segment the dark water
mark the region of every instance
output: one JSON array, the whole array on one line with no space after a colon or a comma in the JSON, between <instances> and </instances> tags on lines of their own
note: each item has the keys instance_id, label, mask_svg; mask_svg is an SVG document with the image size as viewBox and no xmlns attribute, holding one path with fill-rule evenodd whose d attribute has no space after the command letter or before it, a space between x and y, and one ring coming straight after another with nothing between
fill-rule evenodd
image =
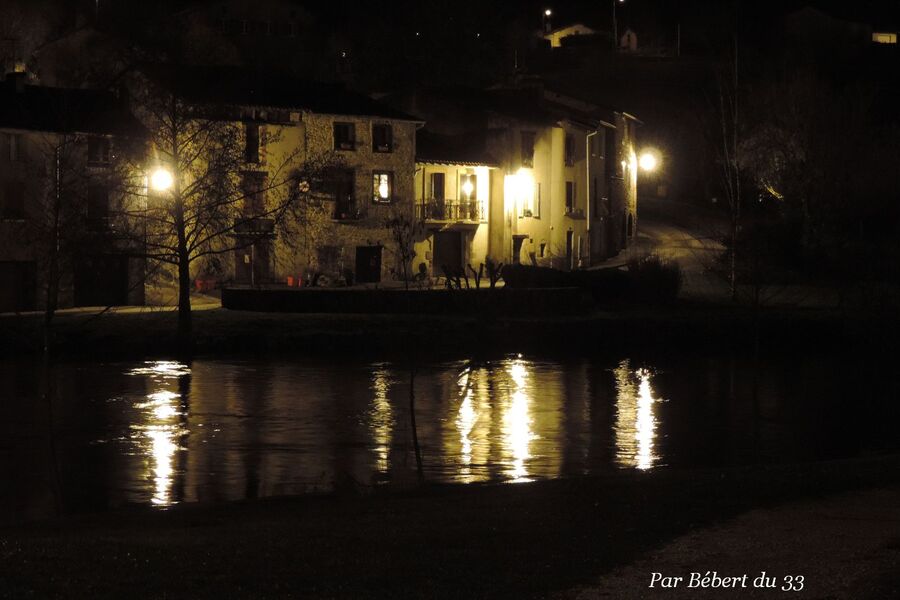
<instances>
[{"instance_id":1,"label":"dark water","mask_svg":"<svg viewBox=\"0 0 900 600\"><path fill-rule=\"evenodd\" d=\"M300 359L269 360L60 364L46 371L34 364L0 362L0 508L3 522L133 504L168 506L184 502L211 502L413 481L415 476L409 406L409 373L401 365ZM690 358L648 362L634 359L547 361L515 356L488 362L446 362L420 367L415 380L418 430L428 480L445 482L520 481L633 469L799 461L852 456L898 449L897 423L900 376L891 365L861 359L785 357L753 367L752 361L726 358Z\"/></svg>"}]
</instances>

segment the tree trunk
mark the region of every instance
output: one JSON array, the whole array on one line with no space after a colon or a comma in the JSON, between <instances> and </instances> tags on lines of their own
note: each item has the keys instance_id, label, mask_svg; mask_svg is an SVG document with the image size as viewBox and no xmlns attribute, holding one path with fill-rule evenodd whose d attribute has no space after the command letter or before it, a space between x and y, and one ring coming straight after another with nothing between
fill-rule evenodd
<instances>
[{"instance_id":1,"label":"tree trunk","mask_svg":"<svg viewBox=\"0 0 900 600\"><path fill-rule=\"evenodd\" d=\"M410 401L410 414L412 434L416 463L417 473L420 484L424 481L424 477L422 457L417 432L417 428L415 412L415 394L414 390L415 374L415 367L411 364L410 369L409 397Z\"/></svg>"},{"instance_id":2,"label":"tree trunk","mask_svg":"<svg viewBox=\"0 0 900 600\"><path fill-rule=\"evenodd\" d=\"M179 288L178 301L178 325L177 330L179 351L189 352L192 344L192 320L190 294L191 287L190 272L190 258L186 239L183 202L179 195L175 200L175 219L178 230L178 284Z\"/></svg>"}]
</instances>

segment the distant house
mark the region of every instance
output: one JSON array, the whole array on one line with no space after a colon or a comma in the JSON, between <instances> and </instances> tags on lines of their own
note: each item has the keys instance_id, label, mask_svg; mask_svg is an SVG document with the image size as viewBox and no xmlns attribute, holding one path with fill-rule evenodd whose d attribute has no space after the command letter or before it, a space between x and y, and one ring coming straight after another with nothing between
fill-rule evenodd
<instances>
[{"instance_id":1,"label":"distant house","mask_svg":"<svg viewBox=\"0 0 900 600\"><path fill-rule=\"evenodd\" d=\"M563 46L565 39L574 36L584 36L595 35L597 31L582 23L576 23L555 29L543 34L543 38L550 42L551 48L559 48Z\"/></svg>"},{"instance_id":2,"label":"distant house","mask_svg":"<svg viewBox=\"0 0 900 600\"><path fill-rule=\"evenodd\" d=\"M118 193L111 180L118 162L128 148L140 150L141 127L117 98L105 92L41 87L25 84L25 74L10 74L0 88L0 312L30 310L44 307L51 278L58 281L59 307L104 305L142 304L144 300L144 261L134 249L117 243L110 208Z\"/></svg>"}]
</instances>

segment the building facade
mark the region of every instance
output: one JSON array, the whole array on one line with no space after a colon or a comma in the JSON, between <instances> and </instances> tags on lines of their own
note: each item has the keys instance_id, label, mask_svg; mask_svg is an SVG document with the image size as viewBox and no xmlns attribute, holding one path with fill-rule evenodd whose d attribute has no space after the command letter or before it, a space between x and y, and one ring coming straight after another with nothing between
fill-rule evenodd
<instances>
[{"instance_id":1,"label":"building facade","mask_svg":"<svg viewBox=\"0 0 900 600\"><path fill-rule=\"evenodd\" d=\"M116 97L102 92L27 86L23 74L11 74L0 87L0 312L33 310L47 307L96 306L144 304L144 262L140 250L118 239L113 207L124 196L123 165L141 151L141 128Z\"/></svg>"}]
</instances>

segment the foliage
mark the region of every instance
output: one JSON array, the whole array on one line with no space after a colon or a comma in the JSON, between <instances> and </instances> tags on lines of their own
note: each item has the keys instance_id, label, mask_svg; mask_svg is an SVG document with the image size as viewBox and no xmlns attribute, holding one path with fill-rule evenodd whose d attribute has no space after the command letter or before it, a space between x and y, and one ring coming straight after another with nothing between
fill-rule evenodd
<instances>
[{"instance_id":1,"label":"foliage","mask_svg":"<svg viewBox=\"0 0 900 600\"><path fill-rule=\"evenodd\" d=\"M388 230L392 244L388 249L394 256L395 269L401 279L404 283L405 289L409 290L409 283L412 278L412 262L416 255L415 248L415 243L423 233L424 229L422 223L404 212L397 211L385 221L385 226Z\"/></svg>"}]
</instances>

